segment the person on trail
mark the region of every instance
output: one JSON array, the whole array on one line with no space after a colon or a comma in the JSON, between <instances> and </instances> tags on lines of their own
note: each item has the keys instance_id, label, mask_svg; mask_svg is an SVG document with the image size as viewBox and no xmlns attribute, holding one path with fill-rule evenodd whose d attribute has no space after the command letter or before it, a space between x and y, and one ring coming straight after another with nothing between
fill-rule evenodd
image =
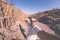
<instances>
[{"instance_id":1,"label":"person on trail","mask_svg":"<svg viewBox=\"0 0 60 40\"><path fill-rule=\"evenodd\" d=\"M28 27L28 33L27 40L60 40L60 37L59 37L55 35L49 34L49 33L45 31L36 24L35 25L33 24L37 21L33 18L28 18L26 22ZM43 26L43 25L42 24L42 26Z\"/></svg>"},{"instance_id":2,"label":"person on trail","mask_svg":"<svg viewBox=\"0 0 60 40\"><path fill-rule=\"evenodd\" d=\"M37 25L33 25L34 21L35 22L37 21L33 18L29 17L26 21L28 28L28 35L27 40L40 40L40 38L38 38L37 33L38 32L44 29L41 28Z\"/></svg>"}]
</instances>

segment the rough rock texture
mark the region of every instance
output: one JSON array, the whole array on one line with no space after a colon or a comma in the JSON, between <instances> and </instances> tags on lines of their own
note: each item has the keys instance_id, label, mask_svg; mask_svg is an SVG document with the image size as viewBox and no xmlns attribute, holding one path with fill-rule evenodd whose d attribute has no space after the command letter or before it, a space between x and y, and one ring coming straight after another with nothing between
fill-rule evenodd
<instances>
[{"instance_id":1,"label":"rough rock texture","mask_svg":"<svg viewBox=\"0 0 60 40\"><path fill-rule=\"evenodd\" d=\"M3 35L3 32L8 39L6 40L9 40L10 37L12 37L12 35L15 37L13 34L17 35L21 35L19 37L22 39L20 40L24 40L24 38L21 32L17 30L17 32L12 32L14 33L10 32L9 28L12 27L10 26L16 27L14 26L16 21L20 21L20 23L25 30L25 34L27 35L27 29L26 25L25 20L29 15L30 14L26 14L19 9L14 7L13 4L10 3L5 0L0 0L0 31ZM15 29L15 28L14 27L14 29ZM19 34L19 32L20 32L20 33ZM9 37L8 38L8 36L9 36Z\"/></svg>"}]
</instances>

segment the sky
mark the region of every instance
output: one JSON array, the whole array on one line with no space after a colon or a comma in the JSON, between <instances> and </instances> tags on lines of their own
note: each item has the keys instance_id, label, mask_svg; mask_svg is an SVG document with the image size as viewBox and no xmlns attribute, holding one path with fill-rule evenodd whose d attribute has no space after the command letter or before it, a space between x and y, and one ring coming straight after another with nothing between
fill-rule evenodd
<instances>
[{"instance_id":1,"label":"sky","mask_svg":"<svg viewBox=\"0 0 60 40\"><path fill-rule=\"evenodd\" d=\"M44 11L53 9L54 8L60 8L60 0L9 0L9 2L13 3L15 7L16 7L22 10L23 12L28 13L30 14L31 12L31 14Z\"/></svg>"}]
</instances>

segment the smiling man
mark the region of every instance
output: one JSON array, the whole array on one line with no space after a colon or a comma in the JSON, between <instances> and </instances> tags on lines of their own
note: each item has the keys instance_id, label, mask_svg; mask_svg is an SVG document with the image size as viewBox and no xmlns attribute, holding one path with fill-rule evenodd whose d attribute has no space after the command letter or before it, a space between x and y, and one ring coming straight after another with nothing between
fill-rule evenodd
<instances>
[{"instance_id":1,"label":"smiling man","mask_svg":"<svg viewBox=\"0 0 60 40\"><path fill-rule=\"evenodd\" d=\"M46 30L50 32L52 33L52 32L46 25L40 24L40 25L39 27L36 23L34 26L34 23L38 22L33 18L28 18L26 22L28 27L28 33L27 40L60 40L60 38L56 36L45 31ZM48 28L44 30L42 27L45 27L43 28L47 27ZM47 30L47 29L48 29L49 30Z\"/></svg>"},{"instance_id":2,"label":"smiling man","mask_svg":"<svg viewBox=\"0 0 60 40\"><path fill-rule=\"evenodd\" d=\"M40 29L38 25L33 25L34 21L35 22L37 21L33 18L31 18L29 17L26 22L28 27L28 33L27 40L39 40L41 39L37 36L37 32L44 30L41 28Z\"/></svg>"}]
</instances>

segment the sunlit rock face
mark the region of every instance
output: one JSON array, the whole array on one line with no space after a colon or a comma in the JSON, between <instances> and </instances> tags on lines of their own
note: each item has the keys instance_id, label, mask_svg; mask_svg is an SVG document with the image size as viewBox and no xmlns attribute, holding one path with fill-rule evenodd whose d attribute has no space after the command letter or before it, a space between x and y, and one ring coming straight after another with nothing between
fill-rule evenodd
<instances>
[{"instance_id":1,"label":"sunlit rock face","mask_svg":"<svg viewBox=\"0 0 60 40\"><path fill-rule=\"evenodd\" d=\"M0 0L0 32L5 33L5 34L7 33L9 34L8 31L7 31L9 28L13 26L13 27L16 27L14 26L15 25L15 22L20 21L20 23L25 31L25 34L27 35L27 26L25 22L25 20L28 16L30 16L30 14L27 14L21 11L21 10L13 6L14 5L8 2L6 0ZM20 32L20 38L23 40L24 38L23 34ZM11 33L11 35L13 34L15 34L14 32L13 33ZM19 35L18 31L16 34ZM6 29L6 32L3 31ZM6 28L7 28L7 29ZM15 29L15 28L14 28ZM8 35L7 35L8 36ZM12 36L11 36L12 37Z\"/></svg>"}]
</instances>

